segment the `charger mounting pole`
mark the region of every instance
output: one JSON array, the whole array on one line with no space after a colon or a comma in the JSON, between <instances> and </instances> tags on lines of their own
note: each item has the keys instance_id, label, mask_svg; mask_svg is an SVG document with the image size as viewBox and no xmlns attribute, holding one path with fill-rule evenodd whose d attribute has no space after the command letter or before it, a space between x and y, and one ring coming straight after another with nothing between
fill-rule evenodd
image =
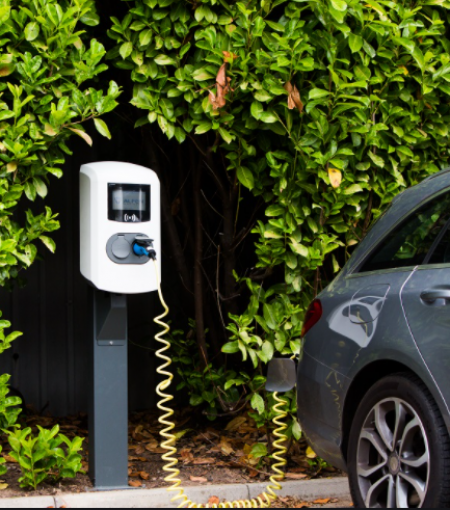
<instances>
[{"instance_id":1,"label":"charger mounting pole","mask_svg":"<svg viewBox=\"0 0 450 510\"><path fill-rule=\"evenodd\" d=\"M114 294L93 289L93 318L92 369L93 379L91 387L89 422L89 474L97 490L128 489L128 373L127 334L127 295Z\"/></svg>"}]
</instances>

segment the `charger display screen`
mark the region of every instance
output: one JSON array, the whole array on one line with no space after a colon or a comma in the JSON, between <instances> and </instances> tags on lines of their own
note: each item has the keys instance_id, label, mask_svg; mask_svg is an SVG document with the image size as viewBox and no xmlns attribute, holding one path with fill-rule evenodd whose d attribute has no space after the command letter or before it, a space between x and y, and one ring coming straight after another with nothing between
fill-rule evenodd
<instances>
[{"instance_id":1,"label":"charger display screen","mask_svg":"<svg viewBox=\"0 0 450 510\"><path fill-rule=\"evenodd\" d=\"M113 221L124 222L130 222L137 223L150 221L150 185L114 184L109 183L108 186L108 219Z\"/></svg>"},{"instance_id":2,"label":"charger display screen","mask_svg":"<svg viewBox=\"0 0 450 510\"><path fill-rule=\"evenodd\" d=\"M112 194L112 205L114 210L146 211L146 193L142 191L124 191L119 189L115 189Z\"/></svg>"}]
</instances>

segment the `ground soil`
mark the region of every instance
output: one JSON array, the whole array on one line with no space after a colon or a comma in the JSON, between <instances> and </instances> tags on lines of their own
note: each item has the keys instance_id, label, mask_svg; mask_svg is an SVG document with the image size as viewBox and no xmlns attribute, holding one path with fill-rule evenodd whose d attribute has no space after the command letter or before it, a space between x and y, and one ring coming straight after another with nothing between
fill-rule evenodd
<instances>
[{"instance_id":1,"label":"ground soil","mask_svg":"<svg viewBox=\"0 0 450 510\"><path fill-rule=\"evenodd\" d=\"M237 416L211 423L202 416L192 413L192 409L186 409L175 414L179 466L184 486L262 482L268 482L270 475L270 460L255 459L250 452L255 444L264 444L271 451L271 437L266 430L257 428L253 420L246 412ZM161 428L158 422L156 413L147 412L132 414L129 424L129 485L135 487L156 488L165 486L161 454L166 451L161 448L159 433ZM53 483L44 483L35 491L20 488L18 480L20 476L20 467L8 454L10 448L5 436L2 441L3 450L2 454L7 462L8 471L0 482L0 498L8 497L50 495L83 492L93 488L88 474L79 474L76 479L68 479ZM288 449L286 475L286 480L307 480L313 478L343 476L339 471L320 462L308 448L304 440L289 442ZM76 436L87 437L87 417L83 415L58 420L62 432L71 439ZM37 425L50 429L56 422L54 418L37 416L30 413L24 418L25 424L36 430ZM304 502L285 497L280 503L281 507L301 508ZM88 438L84 442L83 469L88 473ZM327 503L317 503L318 507L333 505L341 502L333 503L328 497ZM325 493L322 498L327 499Z\"/></svg>"}]
</instances>

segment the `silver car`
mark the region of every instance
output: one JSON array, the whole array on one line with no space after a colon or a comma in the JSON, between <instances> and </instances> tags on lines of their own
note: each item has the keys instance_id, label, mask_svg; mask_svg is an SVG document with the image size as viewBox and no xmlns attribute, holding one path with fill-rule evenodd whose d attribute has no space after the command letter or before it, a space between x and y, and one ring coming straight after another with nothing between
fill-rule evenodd
<instances>
[{"instance_id":1,"label":"silver car","mask_svg":"<svg viewBox=\"0 0 450 510\"><path fill-rule=\"evenodd\" d=\"M348 473L352 495L356 507L379 508L450 507L450 172L446 169L396 197L386 212L374 225L337 278L312 303L305 321L303 347L297 374L299 418L305 434L317 454Z\"/></svg>"}]
</instances>

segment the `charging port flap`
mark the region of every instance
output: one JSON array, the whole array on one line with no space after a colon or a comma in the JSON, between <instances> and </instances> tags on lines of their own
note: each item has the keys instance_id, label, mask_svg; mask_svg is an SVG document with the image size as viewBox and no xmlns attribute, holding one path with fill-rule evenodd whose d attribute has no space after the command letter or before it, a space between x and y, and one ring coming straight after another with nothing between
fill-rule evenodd
<instances>
[{"instance_id":1,"label":"charging port flap","mask_svg":"<svg viewBox=\"0 0 450 510\"><path fill-rule=\"evenodd\" d=\"M294 360L285 358L275 358L269 362L267 379L266 384L266 390L270 392L286 392L294 388L296 384L296 364Z\"/></svg>"}]
</instances>

